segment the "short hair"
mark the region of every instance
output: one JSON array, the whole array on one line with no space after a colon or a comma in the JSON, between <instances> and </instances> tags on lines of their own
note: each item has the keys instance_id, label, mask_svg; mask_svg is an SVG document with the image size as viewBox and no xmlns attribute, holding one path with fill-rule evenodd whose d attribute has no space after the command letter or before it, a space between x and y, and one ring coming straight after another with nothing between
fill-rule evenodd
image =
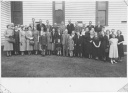
<instances>
[{"instance_id":1,"label":"short hair","mask_svg":"<svg viewBox=\"0 0 128 93\"><path fill-rule=\"evenodd\" d=\"M118 32L119 31L121 35L123 33L121 32L123 31L119 30L116 31Z\"/></svg>"},{"instance_id":2,"label":"short hair","mask_svg":"<svg viewBox=\"0 0 128 93\"><path fill-rule=\"evenodd\" d=\"M10 25L5 26L8 28Z\"/></svg>"},{"instance_id":3,"label":"short hair","mask_svg":"<svg viewBox=\"0 0 128 93\"><path fill-rule=\"evenodd\" d=\"M89 21L89 24L91 22L92 24L92 21Z\"/></svg>"}]
</instances>

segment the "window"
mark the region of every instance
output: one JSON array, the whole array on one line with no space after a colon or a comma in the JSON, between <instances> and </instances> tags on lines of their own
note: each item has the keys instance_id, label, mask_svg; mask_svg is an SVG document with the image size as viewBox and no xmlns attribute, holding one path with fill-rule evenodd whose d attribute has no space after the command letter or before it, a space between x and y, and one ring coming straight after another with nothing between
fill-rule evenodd
<instances>
[{"instance_id":1,"label":"window","mask_svg":"<svg viewBox=\"0 0 128 93\"><path fill-rule=\"evenodd\" d=\"M96 1L96 25L99 20L101 24L101 25L106 26L108 25L108 1Z\"/></svg>"}]
</instances>

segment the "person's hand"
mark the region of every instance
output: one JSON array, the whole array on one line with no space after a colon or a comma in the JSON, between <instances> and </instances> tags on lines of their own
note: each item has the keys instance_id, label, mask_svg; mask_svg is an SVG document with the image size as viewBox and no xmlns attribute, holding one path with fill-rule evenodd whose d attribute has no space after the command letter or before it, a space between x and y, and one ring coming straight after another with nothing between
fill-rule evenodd
<instances>
[{"instance_id":1,"label":"person's hand","mask_svg":"<svg viewBox=\"0 0 128 93\"><path fill-rule=\"evenodd\" d=\"M117 44L120 45L120 43Z\"/></svg>"}]
</instances>

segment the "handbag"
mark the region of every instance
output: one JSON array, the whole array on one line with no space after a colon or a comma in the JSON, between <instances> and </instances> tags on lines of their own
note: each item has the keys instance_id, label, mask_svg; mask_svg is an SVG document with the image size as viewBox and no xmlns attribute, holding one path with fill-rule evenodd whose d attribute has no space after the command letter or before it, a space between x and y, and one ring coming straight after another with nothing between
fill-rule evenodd
<instances>
[{"instance_id":1,"label":"handbag","mask_svg":"<svg viewBox=\"0 0 128 93\"><path fill-rule=\"evenodd\" d=\"M15 43L15 39L11 37L11 38L8 39L8 42L11 43Z\"/></svg>"},{"instance_id":2,"label":"handbag","mask_svg":"<svg viewBox=\"0 0 128 93\"><path fill-rule=\"evenodd\" d=\"M34 40L30 40L29 43L30 45L34 45Z\"/></svg>"}]
</instances>

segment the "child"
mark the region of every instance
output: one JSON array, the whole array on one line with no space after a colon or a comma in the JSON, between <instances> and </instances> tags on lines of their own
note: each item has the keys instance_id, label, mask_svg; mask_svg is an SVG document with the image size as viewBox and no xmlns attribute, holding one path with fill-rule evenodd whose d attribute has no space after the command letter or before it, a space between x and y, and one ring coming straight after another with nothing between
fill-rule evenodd
<instances>
[{"instance_id":1,"label":"child","mask_svg":"<svg viewBox=\"0 0 128 93\"><path fill-rule=\"evenodd\" d=\"M69 53L70 57L73 57L74 43L73 38L72 36L69 36L69 42L68 40L69 44L68 47L69 45Z\"/></svg>"},{"instance_id":2,"label":"child","mask_svg":"<svg viewBox=\"0 0 128 93\"><path fill-rule=\"evenodd\" d=\"M59 38L58 41L56 44L57 55L60 56L61 56L61 52L62 48L61 49L62 46Z\"/></svg>"},{"instance_id":3,"label":"child","mask_svg":"<svg viewBox=\"0 0 128 93\"><path fill-rule=\"evenodd\" d=\"M41 55L44 56L45 56L46 49L47 43L47 38L45 34L45 32L41 31L41 35L39 39L39 42L41 46Z\"/></svg>"},{"instance_id":4,"label":"child","mask_svg":"<svg viewBox=\"0 0 128 93\"><path fill-rule=\"evenodd\" d=\"M113 64L114 63L118 63L114 60L117 58L118 58L118 49L117 45L118 43L118 39L114 37L116 37L116 35L114 34L112 34L112 37L109 41L110 45L109 54L109 58L111 58L111 63Z\"/></svg>"}]
</instances>

